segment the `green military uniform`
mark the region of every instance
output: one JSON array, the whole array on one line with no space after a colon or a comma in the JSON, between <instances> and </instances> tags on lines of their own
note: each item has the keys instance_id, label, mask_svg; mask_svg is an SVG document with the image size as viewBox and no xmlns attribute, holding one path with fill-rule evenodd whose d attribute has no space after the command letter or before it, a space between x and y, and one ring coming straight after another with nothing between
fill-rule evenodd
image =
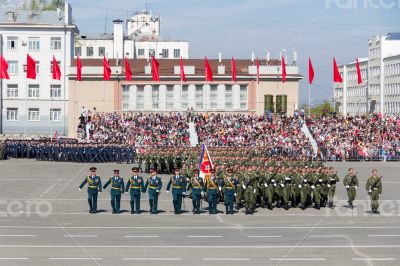
<instances>
[{"instance_id":1,"label":"green military uniform","mask_svg":"<svg viewBox=\"0 0 400 266\"><path fill-rule=\"evenodd\" d=\"M90 208L89 213L97 213L97 199L98 195L102 190L102 186L100 176L98 176L93 172L92 171L92 175L86 176L82 183L80 184L79 189L81 190L87 182L88 186L87 192L88 196L88 200L89 208ZM94 171L97 169L93 167L89 170Z\"/></svg>"},{"instance_id":2,"label":"green military uniform","mask_svg":"<svg viewBox=\"0 0 400 266\"><path fill-rule=\"evenodd\" d=\"M266 183L264 183L264 186L267 185L266 189L266 193L268 202L268 209L272 210L273 208L273 201L275 192L275 188L277 185L275 178L276 174L275 172L271 171L269 171L266 175Z\"/></svg>"},{"instance_id":3,"label":"green military uniform","mask_svg":"<svg viewBox=\"0 0 400 266\"><path fill-rule=\"evenodd\" d=\"M316 209L320 209L321 205L321 201L323 197L323 178L321 173L317 172L312 175L312 180L313 185L312 186L315 203L315 207Z\"/></svg>"},{"instance_id":4,"label":"green military uniform","mask_svg":"<svg viewBox=\"0 0 400 266\"><path fill-rule=\"evenodd\" d=\"M178 169L176 170L177 174L171 177L167 185L166 190L168 192L170 191L171 185L172 187L172 191L173 201L172 199L175 214L181 214L181 209L183 197L186 193L186 178L183 176L179 175L179 171Z\"/></svg>"},{"instance_id":5,"label":"green military uniform","mask_svg":"<svg viewBox=\"0 0 400 266\"><path fill-rule=\"evenodd\" d=\"M234 198L236 194L235 190L236 190L238 182L237 179L236 179L230 175L232 173L227 173L227 177L224 178L224 188L223 186L225 198L226 214L232 214L234 213L233 206Z\"/></svg>"},{"instance_id":6,"label":"green military uniform","mask_svg":"<svg viewBox=\"0 0 400 266\"><path fill-rule=\"evenodd\" d=\"M328 183L327 185L329 190L328 191L328 197L329 207L332 208L333 208L334 204L333 205L333 200L335 195L336 187L336 183L340 181L339 177L338 176L336 173L330 173L328 176Z\"/></svg>"},{"instance_id":7,"label":"green military uniform","mask_svg":"<svg viewBox=\"0 0 400 266\"><path fill-rule=\"evenodd\" d=\"M297 206L299 202L300 193L300 189L299 186L302 182L301 174L299 173L293 173L291 179L291 193L292 197L291 204L292 207L297 207Z\"/></svg>"},{"instance_id":8,"label":"green military uniform","mask_svg":"<svg viewBox=\"0 0 400 266\"><path fill-rule=\"evenodd\" d=\"M289 173L288 172L284 172L286 173L283 173L283 177L281 181L280 185L282 188L282 197L283 203L285 210L288 210L289 208L289 203L291 192L291 177ZM283 184L283 188L282 186Z\"/></svg>"},{"instance_id":9,"label":"green military uniform","mask_svg":"<svg viewBox=\"0 0 400 266\"><path fill-rule=\"evenodd\" d=\"M240 184L244 191L244 195L246 214L252 214L255 201L255 197L256 189L257 184L256 179L253 173L245 173L242 178Z\"/></svg>"},{"instance_id":10,"label":"green military uniform","mask_svg":"<svg viewBox=\"0 0 400 266\"><path fill-rule=\"evenodd\" d=\"M357 176L353 174L354 175L347 174L344 179L343 182L344 186L346 187L347 191L348 198L349 208L353 208L353 201L355 200L356 196L356 192L359 184Z\"/></svg>"},{"instance_id":11,"label":"green military uniform","mask_svg":"<svg viewBox=\"0 0 400 266\"><path fill-rule=\"evenodd\" d=\"M379 207L379 200L380 196L382 193L382 186L381 177L374 175L373 175L368 178L366 185L366 189L370 197L371 201L371 205L372 213L379 213L378 209Z\"/></svg>"},{"instance_id":12,"label":"green military uniform","mask_svg":"<svg viewBox=\"0 0 400 266\"><path fill-rule=\"evenodd\" d=\"M209 214L218 214L217 205L218 192L223 189L218 184L218 182L216 177L214 171L213 171L210 177L206 179L205 185L204 187L207 194L208 201L209 207Z\"/></svg>"},{"instance_id":13,"label":"green military uniform","mask_svg":"<svg viewBox=\"0 0 400 266\"><path fill-rule=\"evenodd\" d=\"M125 190L127 193L130 188L130 198L131 214L140 214L140 205L141 193L144 192L144 184L143 177L137 175L139 170L138 168L132 168L133 172L133 176L130 177L127 182ZM135 211L135 207L136 205L136 209Z\"/></svg>"},{"instance_id":14,"label":"green military uniform","mask_svg":"<svg viewBox=\"0 0 400 266\"><path fill-rule=\"evenodd\" d=\"M146 191L149 186L148 194L149 196L150 212L152 214L157 214L158 212L158 199L162 186L162 181L160 177L153 175L155 176L152 176L148 177L146 183L144 187L144 191ZM156 172L154 168L151 172Z\"/></svg>"},{"instance_id":15,"label":"green military uniform","mask_svg":"<svg viewBox=\"0 0 400 266\"><path fill-rule=\"evenodd\" d=\"M110 189L111 201L112 213L115 214L119 214L120 212L120 206L121 196L124 192L124 183L123 178L114 175L113 177L112 177L104 184L103 189L104 189L109 185L111 184L111 191ZM120 173L119 172L119 171L114 170L114 174Z\"/></svg>"},{"instance_id":16,"label":"green military uniform","mask_svg":"<svg viewBox=\"0 0 400 266\"><path fill-rule=\"evenodd\" d=\"M312 190L309 182L311 181L308 173L304 173L304 171L301 175L302 181L301 179L301 184L299 185L300 191L300 197L301 207L303 210L307 208L308 206L308 202L311 195L311 192Z\"/></svg>"},{"instance_id":17,"label":"green military uniform","mask_svg":"<svg viewBox=\"0 0 400 266\"><path fill-rule=\"evenodd\" d=\"M277 201L276 207L279 208L281 207L282 199L282 193L284 185L284 179L283 175L280 170L276 175L275 178L276 183L274 185L274 194L276 195Z\"/></svg>"}]
</instances>

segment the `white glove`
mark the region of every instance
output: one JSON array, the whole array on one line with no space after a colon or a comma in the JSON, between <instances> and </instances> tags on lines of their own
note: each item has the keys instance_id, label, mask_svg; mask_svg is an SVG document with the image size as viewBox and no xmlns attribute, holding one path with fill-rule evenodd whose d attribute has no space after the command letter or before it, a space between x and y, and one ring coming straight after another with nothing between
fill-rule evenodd
<instances>
[{"instance_id":1,"label":"white glove","mask_svg":"<svg viewBox=\"0 0 400 266\"><path fill-rule=\"evenodd\" d=\"M256 193L256 189L254 189L254 193Z\"/></svg>"},{"instance_id":2,"label":"white glove","mask_svg":"<svg viewBox=\"0 0 400 266\"><path fill-rule=\"evenodd\" d=\"M273 179L270 181L274 183L276 181Z\"/></svg>"},{"instance_id":3,"label":"white glove","mask_svg":"<svg viewBox=\"0 0 400 266\"><path fill-rule=\"evenodd\" d=\"M235 196L238 194L234 193L234 197Z\"/></svg>"},{"instance_id":4,"label":"white glove","mask_svg":"<svg viewBox=\"0 0 400 266\"><path fill-rule=\"evenodd\" d=\"M329 179L332 181L334 181L334 179L332 178Z\"/></svg>"},{"instance_id":5,"label":"white glove","mask_svg":"<svg viewBox=\"0 0 400 266\"><path fill-rule=\"evenodd\" d=\"M218 188L220 192L222 189L221 187Z\"/></svg>"},{"instance_id":6,"label":"white glove","mask_svg":"<svg viewBox=\"0 0 400 266\"><path fill-rule=\"evenodd\" d=\"M182 196L183 194L185 197L186 193L187 192L182 192Z\"/></svg>"},{"instance_id":7,"label":"white glove","mask_svg":"<svg viewBox=\"0 0 400 266\"><path fill-rule=\"evenodd\" d=\"M316 187L313 185L310 187L313 189Z\"/></svg>"},{"instance_id":8,"label":"white glove","mask_svg":"<svg viewBox=\"0 0 400 266\"><path fill-rule=\"evenodd\" d=\"M307 182L307 179L302 180L305 182Z\"/></svg>"},{"instance_id":9,"label":"white glove","mask_svg":"<svg viewBox=\"0 0 400 266\"><path fill-rule=\"evenodd\" d=\"M201 195L202 196L204 196L204 192L202 190Z\"/></svg>"},{"instance_id":10,"label":"white glove","mask_svg":"<svg viewBox=\"0 0 400 266\"><path fill-rule=\"evenodd\" d=\"M349 188L349 185L347 185L346 188Z\"/></svg>"},{"instance_id":11,"label":"white glove","mask_svg":"<svg viewBox=\"0 0 400 266\"><path fill-rule=\"evenodd\" d=\"M98 193L99 194L101 194L100 190Z\"/></svg>"},{"instance_id":12,"label":"white glove","mask_svg":"<svg viewBox=\"0 0 400 266\"><path fill-rule=\"evenodd\" d=\"M159 190L157 188L156 192L159 193Z\"/></svg>"},{"instance_id":13,"label":"white glove","mask_svg":"<svg viewBox=\"0 0 400 266\"><path fill-rule=\"evenodd\" d=\"M297 186L300 188L302 188L302 185L300 184Z\"/></svg>"},{"instance_id":14,"label":"white glove","mask_svg":"<svg viewBox=\"0 0 400 266\"><path fill-rule=\"evenodd\" d=\"M329 183L327 186L328 188L332 186L330 185Z\"/></svg>"},{"instance_id":15,"label":"white glove","mask_svg":"<svg viewBox=\"0 0 400 266\"><path fill-rule=\"evenodd\" d=\"M79 188L79 191L83 190L81 189L83 188Z\"/></svg>"},{"instance_id":16,"label":"white glove","mask_svg":"<svg viewBox=\"0 0 400 266\"><path fill-rule=\"evenodd\" d=\"M322 179L319 179L319 182L322 182Z\"/></svg>"},{"instance_id":17,"label":"white glove","mask_svg":"<svg viewBox=\"0 0 400 266\"><path fill-rule=\"evenodd\" d=\"M285 176L285 180L290 180L290 178L286 177Z\"/></svg>"},{"instance_id":18,"label":"white glove","mask_svg":"<svg viewBox=\"0 0 400 266\"><path fill-rule=\"evenodd\" d=\"M280 186L283 187L284 187L284 184L281 183Z\"/></svg>"},{"instance_id":19,"label":"white glove","mask_svg":"<svg viewBox=\"0 0 400 266\"><path fill-rule=\"evenodd\" d=\"M272 185L275 187L278 185L275 183Z\"/></svg>"},{"instance_id":20,"label":"white glove","mask_svg":"<svg viewBox=\"0 0 400 266\"><path fill-rule=\"evenodd\" d=\"M368 192L371 193L372 192L371 188Z\"/></svg>"},{"instance_id":21,"label":"white glove","mask_svg":"<svg viewBox=\"0 0 400 266\"><path fill-rule=\"evenodd\" d=\"M246 189L246 187L243 183L242 188L245 189Z\"/></svg>"},{"instance_id":22,"label":"white glove","mask_svg":"<svg viewBox=\"0 0 400 266\"><path fill-rule=\"evenodd\" d=\"M355 186L355 189L358 189L358 186Z\"/></svg>"},{"instance_id":23,"label":"white glove","mask_svg":"<svg viewBox=\"0 0 400 266\"><path fill-rule=\"evenodd\" d=\"M166 190L166 193L169 193L169 190Z\"/></svg>"},{"instance_id":24,"label":"white glove","mask_svg":"<svg viewBox=\"0 0 400 266\"><path fill-rule=\"evenodd\" d=\"M266 183L265 182L264 187L268 187L268 184Z\"/></svg>"}]
</instances>

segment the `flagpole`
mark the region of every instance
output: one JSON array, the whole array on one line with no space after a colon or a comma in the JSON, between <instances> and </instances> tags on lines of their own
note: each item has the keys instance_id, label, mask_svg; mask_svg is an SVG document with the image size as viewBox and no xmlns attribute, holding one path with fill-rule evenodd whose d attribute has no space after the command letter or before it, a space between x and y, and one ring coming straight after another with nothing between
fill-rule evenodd
<instances>
[{"instance_id":1,"label":"flagpole","mask_svg":"<svg viewBox=\"0 0 400 266\"><path fill-rule=\"evenodd\" d=\"M308 88L308 100L309 112L309 116L311 113L311 103L310 90L311 86L309 83Z\"/></svg>"}]
</instances>

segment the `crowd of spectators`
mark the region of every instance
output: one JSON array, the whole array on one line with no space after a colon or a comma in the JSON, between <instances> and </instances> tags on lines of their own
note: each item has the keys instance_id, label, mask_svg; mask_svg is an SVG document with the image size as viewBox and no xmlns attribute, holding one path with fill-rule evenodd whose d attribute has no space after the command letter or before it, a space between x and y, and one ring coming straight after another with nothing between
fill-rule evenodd
<instances>
[{"instance_id":1,"label":"crowd of spectators","mask_svg":"<svg viewBox=\"0 0 400 266\"><path fill-rule=\"evenodd\" d=\"M306 119L306 123L318 145L324 160L400 160L400 117L381 116L375 115L371 117L361 116L350 116L346 118L342 116L311 116Z\"/></svg>"}]
</instances>

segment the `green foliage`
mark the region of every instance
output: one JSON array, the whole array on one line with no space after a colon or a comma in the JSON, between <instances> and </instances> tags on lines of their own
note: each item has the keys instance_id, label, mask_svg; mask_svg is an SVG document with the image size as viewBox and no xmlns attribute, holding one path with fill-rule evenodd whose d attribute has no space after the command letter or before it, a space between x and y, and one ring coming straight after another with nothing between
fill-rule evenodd
<instances>
[{"instance_id":1,"label":"green foliage","mask_svg":"<svg viewBox=\"0 0 400 266\"><path fill-rule=\"evenodd\" d=\"M311 109L311 113L317 115L328 114L332 112L334 112L334 108L333 108L328 100L325 100L322 104L318 105Z\"/></svg>"},{"instance_id":2,"label":"green foliage","mask_svg":"<svg viewBox=\"0 0 400 266\"><path fill-rule=\"evenodd\" d=\"M25 7L31 10L32 11L54 10L54 11L58 9L56 8L60 8L62 11L64 8L65 1L63 0L27 0L25 3Z\"/></svg>"},{"instance_id":3,"label":"green foliage","mask_svg":"<svg viewBox=\"0 0 400 266\"><path fill-rule=\"evenodd\" d=\"M0 160L4 160L4 156L5 150L4 149L4 145L0 143Z\"/></svg>"}]
</instances>

